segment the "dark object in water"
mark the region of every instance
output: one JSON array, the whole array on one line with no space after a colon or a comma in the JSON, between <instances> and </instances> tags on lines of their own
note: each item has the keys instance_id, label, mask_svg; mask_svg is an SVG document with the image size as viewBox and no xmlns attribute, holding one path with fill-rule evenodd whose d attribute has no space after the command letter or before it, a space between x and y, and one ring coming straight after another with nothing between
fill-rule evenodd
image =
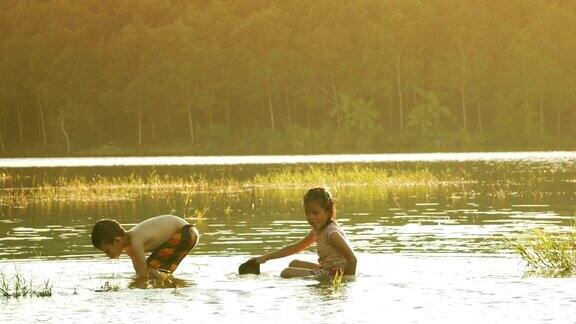
<instances>
[{"instance_id":1,"label":"dark object in water","mask_svg":"<svg viewBox=\"0 0 576 324\"><path fill-rule=\"evenodd\" d=\"M238 271L240 275L247 274L254 274L259 275L260 273L260 265L257 263L255 258L253 258L243 263L239 266Z\"/></svg>"},{"instance_id":2,"label":"dark object in water","mask_svg":"<svg viewBox=\"0 0 576 324\"><path fill-rule=\"evenodd\" d=\"M119 289L120 288L116 285L112 285L107 281L99 288L101 289L96 289L93 291L97 292L101 292L118 291ZM76 292L73 294L77 294L75 288L74 292Z\"/></svg>"}]
</instances>

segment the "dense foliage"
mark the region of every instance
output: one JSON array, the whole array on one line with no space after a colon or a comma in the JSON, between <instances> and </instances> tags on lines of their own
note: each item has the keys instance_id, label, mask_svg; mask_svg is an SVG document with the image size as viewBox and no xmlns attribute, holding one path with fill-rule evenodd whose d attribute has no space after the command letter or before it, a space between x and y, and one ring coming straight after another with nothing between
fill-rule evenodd
<instances>
[{"instance_id":1,"label":"dense foliage","mask_svg":"<svg viewBox=\"0 0 576 324\"><path fill-rule=\"evenodd\" d=\"M81 0L1 0L0 5L0 150L2 155L123 154L138 152L161 153L267 153L432 150L561 148L572 146L576 135L576 2L545 0L217 0Z\"/></svg>"}]
</instances>

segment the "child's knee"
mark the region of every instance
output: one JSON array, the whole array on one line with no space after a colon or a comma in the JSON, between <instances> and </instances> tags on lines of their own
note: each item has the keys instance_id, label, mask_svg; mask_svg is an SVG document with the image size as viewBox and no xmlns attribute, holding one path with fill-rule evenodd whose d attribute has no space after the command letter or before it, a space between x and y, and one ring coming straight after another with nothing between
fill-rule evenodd
<instances>
[{"instance_id":1,"label":"child's knee","mask_svg":"<svg viewBox=\"0 0 576 324\"><path fill-rule=\"evenodd\" d=\"M298 267L298 265L300 262L301 261L294 259L296 260L292 260L289 264L289 267Z\"/></svg>"},{"instance_id":2,"label":"child's knee","mask_svg":"<svg viewBox=\"0 0 576 324\"><path fill-rule=\"evenodd\" d=\"M291 278L292 276L291 277L291 272L290 268L286 268L284 269L283 269L280 275L283 278Z\"/></svg>"}]
</instances>

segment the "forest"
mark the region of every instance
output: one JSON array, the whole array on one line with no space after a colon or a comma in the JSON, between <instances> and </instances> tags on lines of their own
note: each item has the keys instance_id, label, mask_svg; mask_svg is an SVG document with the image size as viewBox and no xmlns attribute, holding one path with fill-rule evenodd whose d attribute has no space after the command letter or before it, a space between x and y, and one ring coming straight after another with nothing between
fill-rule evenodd
<instances>
[{"instance_id":1,"label":"forest","mask_svg":"<svg viewBox=\"0 0 576 324\"><path fill-rule=\"evenodd\" d=\"M171 154L270 154L376 152L562 149L576 149L576 1L531 0L177 0L1 0L0 5L0 156L63 156Z\"/></svg>"}]
</instances>

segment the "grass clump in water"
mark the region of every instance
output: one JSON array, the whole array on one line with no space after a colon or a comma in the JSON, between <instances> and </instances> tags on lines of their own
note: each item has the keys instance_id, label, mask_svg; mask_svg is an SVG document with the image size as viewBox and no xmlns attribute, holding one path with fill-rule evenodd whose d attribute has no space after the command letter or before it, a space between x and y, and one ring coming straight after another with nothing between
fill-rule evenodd
<instances>
[{"instance_id":1,"label":"grass clump in water","mask_svg":"<svg viewBox=\"0 0 576 324\"><path fill-rule=\"evenodd\" d=\"M518 252L529 268L534 271L560 275L573 274L576 270L576 233L555 233L547 232L542 229L534 229L514 239L508 241L511 247Z\"/></svg>"},{"instance_id":2,"label":"grass clump in water","mask_svg":"<svg viewBox=\"0 0 576 324\"><path fill-rule=\"evenodd\" d=\"M52 296L52 291L53 285L49 279L46 279L41 289L35 292L35 295L39 297L48 297Z\"/></svg>"},{"instance_id":3,"label":"grass clump in water","mask_svg":"<svg viewBox=\"0 0 576 324\"><path fill-rule=\"evenodd\" d=\"M95 289L96 292L102 292L119 291L120 289L120 288L119 284L115 282L105 281L103 285L101 285L99 289Z\"/></svg>"},{"instance_id":4,"label":"grass clump in water","mask_svg":"<svg viewBox=\"0 0 576 324\"><path fill-rule=\"evenodd\" d=\"M395 170L378 168L367 166L354 165L350 166L330 167L320 167L310 166L303 168L285 168L262 175L256 175L253 180L253 185L260 187L270 187L274 188L291 187L301 187L305 188L315 185L330 184L330 186L360 186L375 185L391 187L406 186L424 186L441 184L445 181L439 176L434 174L427 169L411 171L409 170Z\"/></svg>"},{"instance_id":5,"label":"grass clump in water","mask_svg":"<svg viewBox=\"0 0 576 324\"><path fill-rule=\"evenodd\" d=\"M37 297L48 297L52 296L52 289L53 285L49 279L45 280L43 285L37 290L33 288L33 279L26 280L19 271L16 271L9 279L4 273L0 273L0 296L7 298L15 298L36 296Z\"/></svg>"},{"instance_id":6,"label":"grass clump in water","mask_svg":"<svg viewBox=\"0 0 576 324\"><path fill-rule=\"evenodd\" d=\"M11 175L8 174L4 172L0 172L0 182L4 182L11 179L12 178Z\"/></svg>"},{"instance_id":7,"label":"grass clump in water","mask_svg":"<svg viewBox=\"0 0 576 324\"><path fill-rule=\"evenodd\" d=\"M208 179L205 175L182 176L160 175L155 170L144 176L133 174L127 176L111 177L60 176L56 178L45 180L35 180L26 187L16 187L0 190L0 205L12 207L23 207L33 203L76 202L100 202L126 200L133 200L144 195L152 196L177 193L184 194L203 192L240 192L255 189L282 189L307 188L311 186L328 185L333 188L338 187L372 186L385 187L427 187L439 185L450 185L466 183L464 179L442 174L435 174L428 170L399 170L357 165L327 167L323 166L286 167L253 176L247 179L239 180L231 176L222 176L218 178Z\"/></svg>"},{"instance_id":8,"label":"grass clump in water","mask_svg":"<svg viewBox=\"0 0 576 324\"><path fill-rule=\"evenodd\" d=\"M332 279L332 286L335 290L339 290L341 288L343 279L344 273L341 269L338 269Z\"/></svg>"}]
</instances>

